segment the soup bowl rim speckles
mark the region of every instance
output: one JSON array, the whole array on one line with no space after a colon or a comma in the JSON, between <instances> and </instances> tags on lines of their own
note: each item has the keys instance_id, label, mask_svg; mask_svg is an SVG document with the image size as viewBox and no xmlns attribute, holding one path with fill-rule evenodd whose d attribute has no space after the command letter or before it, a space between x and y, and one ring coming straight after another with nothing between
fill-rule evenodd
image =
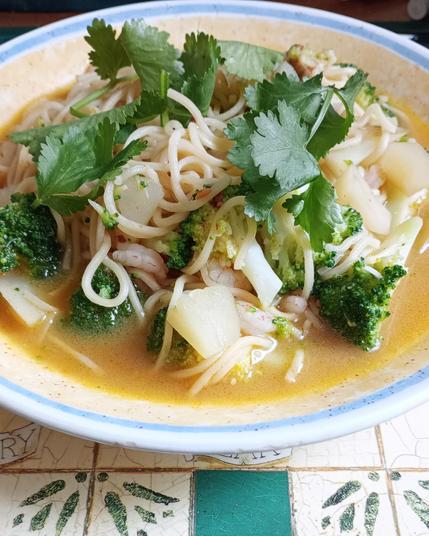
<instances>
[{"instance_id":1,"label":"soup bowl rim speckles","mask_svg":"<svg viewBox=\"0 0 429 536\"><path fill-rule=\"evenodd\" d=\"M14 364L0 365L0 403L12 410L53 428L106 443L116 443L127 447L170 452L214 453L242 451L266 450L325 440L359 430L390 418L426 401L429 397L429 364L409 373L406 369L400 369L399 380L392 380L345 398L337 394L330 403L319 407L313 403L312 409L298 414L271 412L269 404L260 414L255 408L243 406L240 417L231 417L226 411L224 421L219 416L213 425L203 410L194 409L192 418L174 421L167 413L155 420L152 413L157 411L155 406L139 416L119 414L114 407L115 402L106 407L94 396L94 405L83 407L71 397L62 396L47 372L37 389L22 372L9 373ZM193 16L194 25L214 24L223 17L245 17L250 26L256 20L262 20L279 30L279 25L304 25L357 42L379 54L392 54L407 67L409 73L415 72L417 85L423 80L429 82L429 51L405 38L363 22L326 12L292 5L240 0L210 1L177 0L164 2L151 2L107 9L70 18L33 31L0 46L0 70L42 49L59 47L62 42L81 35L94 16L103 17L113 24L119 24L130 18L143 17L159 21L180 20ZM429 113L424 108L424 92L423 87L412 104L429 118ZM5 122L13 110L7 109L0 117L0 123ZM11 88L16 101L23 97L17 88ZM78 60L72 67L78 70L81 66ZM16 368L22 366L17 358ZM174 414L174 408L169 407L170 414Z\"/></svg>"}]
</instances>

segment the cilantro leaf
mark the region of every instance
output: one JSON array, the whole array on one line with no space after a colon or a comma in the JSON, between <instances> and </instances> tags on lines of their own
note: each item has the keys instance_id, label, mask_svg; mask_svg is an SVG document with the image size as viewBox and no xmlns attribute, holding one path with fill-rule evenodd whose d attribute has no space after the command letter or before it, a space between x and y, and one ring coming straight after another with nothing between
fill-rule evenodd
<instances>
[{"instance_id":1,"label":"cilantro leaf","mask_svg":"<svg viewBox=\"0 0 429 536\"><path fill-rule=\"evenodd\" d=\"M92 22L91 26L87 27L88 34L84 40L90 45L92 49L89 54L90 60L96 71L102 79L116 80L118 71L123 67L130 65L130 61L124 49L120 39L116 37L116 32L111 25L106 25L105 20L95 18Z\"/></svg>"},{"instance_id":2,"label":"cilantro leaf","mask_svg":"<svg viewBox=\"0 0 429 536\"><path fill-rule=\"evenodd\" d=\"M256 130L250 137L252 158L259 169L260 174L271 178L275 177L284 193L292 191L317 177L320 173L317 161L305 148L308 132L307 128L301 124L299 113L292 107L287 105L285 101L280 101L278 105L278 115L271 111L259 114L255 119Z\"/></svg>"},{"instance_id":3,"label":"cilantro leaf","mask_svg":"<svg viewBox=\"0 0 429 536\"><path fill-rule=\"evenodd\" d=\"M110 180L113 180L118 174L123 166L130 160L135 156L139 155L147 146L147 141L134 140L112 158L109 163L105 164L103 171L103 174L100 178L101 184L104 184ZM110 159L112 150L110 147Z\"/></svg>"},{"instance_id":4,"label":"cilantro leaf","mask_svg":"<svg viewBox=\"0 0 429 536\"><path fill-rule=\"evenodd\" d=\"M37 202L51 207L63 214L69 214L77 210L82 210L90 196L83 197L66 195L74 192L84 184L99 179L104 183L114 177L128 160L140 152L146 145L138 141L132 143L113 158L112 155L116 126L106 119L96 127L84 130L72 125L62 137L48 136L41 147L36 178L37 188ZM98 187L91 192L96 196Z\"/></svg>"},{"instance_id":5,"label":"cilantro leaf","mask_svg":"<svg viewBox=\"0 0 429 536\"><path fill-rule=\"evenodd\" d=\"M225 68L231 73L247 80L252 80L261 81L274 69L275 65L283 59L283 54L277 51L238 41L219 41L220 46Z\"/></svg>"},{"instance_id":6,"label":"cilantro leaf","mask_svg":"<svg viewBox=\"0 0 429 536\"><path fill-rule=\"evenodd\" d=\"M322 87L322 73L316 76L304 81L295 80L288 77L284 72L276 75L272 81L265 80L262 82L246 88L246 97L249 107L258 112L270 110L277 106L279 100L284 100L288 105L293 106L306 122L311 123L315 120L322 101L322 96L326 89Z\"/></svg>"},{"instance_id":7,"label":"cilantro leaf","mask_svg":"<svg viewBox=\"0 0 429 536\"><path fill-rule=\"evenodd\" d=\"M167 99L161 96L159 92L143 90L141 94L140 100L133 117L133 121L140 122L145 122L154 118L162 114L166 109L168 104Z\"/></svg>"},{"instance_id":8,"label":"cilantro leaf","mask_svg":"<svg viewBox=\"0 0 429 536\"><path fill-rule=\"evenodd\" d=\"M300 225L309 235L312 249L320 252L323 248L323 244L331 242L337 225L343 222L340 205L336 203L336 195L334 187L323 177L319 176L310 184L306 191L298 195L294 195L285 201L283 205L288 211L294 215L296 225Z\"/></svg>"},{"instance_id":9,"label":"cilantro leaf","mask_svg":"<svg viewBox=\"0 0 429 536\"><path fill-rule=\"evenodd\" d=\"M343 88L334 90L335 94L340 98L344 105L345 109L345 118L339 114L330 105L323 120L308 145L308 150L318 159L322 158L333 147L344 140L354 120L353 105L356 97L366 80L367 76L363 71L358 70L347 82Z\"/></svg>"},{"instance_id":10,"label":"cilantro leaf","mask_svg":"<svg viewBox=\"0 0 429 536\"><path fill-rule=\"evenodd\" d=\"M31 129L19 132L15 132L10 135L10 138L13 142L26 145L36 161L41 151L41 146L47 137L61 139L67 132L71 128L77 128L82 131L96 127L106 119L112 124L119 125L124 125L129 117L133 116L140 101L133 102L113 109L105 112L101 112L78 120L60 124Z\"/></svg>"},{"instance_id":11,"label":"cilantro leaf","mask_svg":"<svg viewBox=\"0 0 429 536\"><path fill-rule=\"evenodd\" d=\"M178 79L180 72L180 65L177 60L178 54L173 45L168 42L169 34L154 27L147 26L142 19L127 21L124 26L120 38L123 46L131 62L141 81L143 89L156 92L159 90L161 70L165 70L173 81Z\"/></svg>"},{"instance_id":12,"label":"cilantro leaf","mask_svg":"<svg viewBox=\"0 0 429 536\"><path fill-rule=\"evenodd\" d=\"M215 88L217 68L221 60L220 49L215 38L201 32L197 34L186 34L185 41L184 50L180 58L184 67L184 80L181 91L195 103L203 114L207 113L212 97Z\"/></svg>"},{"instance_id":13,"label":"cilantro leaf","mask_svg":"<svg viewBox=\"0 0 429 536\"><path fill-rule=\"evenodd\" d=\"M234 118L229 121L225 130L226 136L231 140L236 142L228 153L228 160L234 165L244 170L247 170L254 165L254 164L251 154L251 142L250 138L256 128L255 121L256 114L251 112L243 114L243 117Z\"/></svg>"}]
</instances>

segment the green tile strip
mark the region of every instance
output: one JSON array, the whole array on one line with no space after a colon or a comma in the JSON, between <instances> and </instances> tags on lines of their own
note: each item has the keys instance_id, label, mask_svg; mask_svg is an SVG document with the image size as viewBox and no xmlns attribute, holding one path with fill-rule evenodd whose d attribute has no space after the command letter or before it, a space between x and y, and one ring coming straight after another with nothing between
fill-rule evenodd
<instances>
[{"instance_id":1,"label":"green tile strip","mask_svg":"<svg viewBox=\"0 0 429 536\"><path fill-rule=\"evenodd\" d=\"M291 536L290 505L289 497L288 476L287 472L249 471L234 471L196 471L195 476L195 536Z\"/></svg>"}]
</instances>

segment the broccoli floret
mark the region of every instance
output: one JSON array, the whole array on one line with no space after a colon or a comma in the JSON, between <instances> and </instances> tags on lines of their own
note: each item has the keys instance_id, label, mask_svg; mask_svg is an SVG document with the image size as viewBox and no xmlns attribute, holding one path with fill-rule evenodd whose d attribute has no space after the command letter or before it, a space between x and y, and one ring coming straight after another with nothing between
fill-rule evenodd
<instances>
[{"instance_id":1,"label":"broccoli floret","mask_svg":"<svg viewBox=\"0 0 429 536\"><path fill-rule=\"evenodd\" d=\"M332 244L337 245L341 244L345 240L351 236L356 234L362 231L363 225L363 221L362 217L359 212L352 208L348 206L341 206L342 222L336 226L335 231L332 238Z\"/></svg>"},{"instance_id":2,"label":"broccoli floret","mask_svg":"<svg viewBox=\"0 0 429 536\"><path fill-rule=\"evenodd\" d=\"M31 276L38 279L50 277L57 273L60 268L61 247L57 239L57 225L49 209L44 206L33 207L35 195L31 194L15 194L11 196L11 202L0 209L0 271L6 272L18 267L23 262L27 263Z\"/></svg>"},{"instance_id":3,"label":"broccoli floret","mask_svg":"<svg viewBox=\"0 0 429 536\"><path fill-rule=\"evenodd\" d=\"M172 365L190 366L201 359L191 345L180 335L175 331L174 331L170 350L166 359L166 363ZM160 309L156 315L148 332L146 345L148 352L159 354L162 347L165 329L167 311L167 307L165 307Z\"/></svg>"},{"instance_id":4,"label":"broccoli floret","mask_svg":"<svg viewBox=\"0 0 429 536\"><path fill-rule=\"evenodd\" d=\"M282 281L283 285L280 293L284 294L303 287L304 281L304 265L303 250L298 238L297 229L294 224L294 217L282 207L280 202L275 205L272 212L275 230L276 231L271 234L265 224L261 229L261 235L263 239L263 246L265 257L275 272Z\"/></svg>"},{"instance_id":5,"label":"broccoli floret","mask_svg":"<svg viewBox=\"0 0 429 536\"><path fill-rule=\"evenodd\" d=\"M108 333L122 326L125 320L132 315L133 310L130 302L128 299L118 306L114 307L104 307L94 303L87 298L81 287L70 297L70 310L68 318L67 317L64 324L72 326L75 329L83 333L94 334ZM99 267L95 273L92 282L93 289L102 297L109 299L115 297L119 291L119 282L113 273L104 267Z\"/></svg>"},{"instance_id":6,"label":"broccoli floret","mask_svg":"<svg viewBox=\"0 0 429 536\"><path fill-rule=\"evenodd\" d=\"M348 273L323 281L317 279L313 292L320 302L320 315L327 319L331 326L349 341L359 346L366 351L374 350L380 345L380 329L382 321L389 316L388 306L393 292L401 278L407 273L403 266L397 264L385 267L381 273L381 279L366 271L364 261L358 261Z\"/></svg>"},{"instance_id":7,"label":"broccoli floret","mask_svg":"<svg viewBox=\"0 0 429 536\"><path fill-rule=\"evenodd\" d=\"M173 269L180 270L188 264L194 253L201 250L206 240L213 215L215 210L209 203L190 213L186 219L180 225L177 233L170 233L168 239L168 256L167 263L168 268Z\"/></svg>"},{"instance_id":8,"label":"broccoli floret","mask_svg":"<svg viewBox=\"0 0 429 536\"><path fill-rule=\"evenodd\" d=\"M276 335L280 338L285 338L289 337L291 332L290 327L290 322L287 318L280 316L276 316L272 321L272 322L275 327L275 331Z\"/></svg>"},{"instance_id":9,"label":"broccoli floret","mask_svg":"<svg viewBox=\"0 0 429 536\"><path fill-rule=\"evenodd\" d=\"M334 245L339 245L346 239L355 234L361 232L363 225L363 221L359 212L348 206L341 206L342 216L343 222L337 225L331 243ZM322 251L313 253L314 262L317 268L326 267L330 268L335 266L336 256L335 251L330 251L325 247Z\"/></svg>"},{"instance_id":10,"label":"broccoli floret","mask_svg":"<svg viewBox=\"0 0 429 536\"><path fill-rule=\"evenodd\" d=\"M118 214L110 214L105 208L101 214L101 218L102 222L107 229L115 229L118 225Z\"/></svg>"},{"instance_id":11,"label":"broccoli floret","mask_svg":"<svg viewBox=\"0 0 429 536\"><path fill-rule=\"evenodd\" d=\"M241 182L240 184L235 185L231 185L225 188L222 192L222 199L224 203L231 198L244 195L245 196L252 192L252 188L246 183Z\"/></svg>"},{"instance_id":12,"label":"broccoli floret","mask_svg":"<svg viewBox=\"0 0 429 536\"><path fill-rule=\"evenodd\" d=\"M159 353L162 347L164 335L167 310L167 306L159 310L155 317L153 321L147 337L146 347L149 352L155 353Z\"/></svg>"}]
</instances>

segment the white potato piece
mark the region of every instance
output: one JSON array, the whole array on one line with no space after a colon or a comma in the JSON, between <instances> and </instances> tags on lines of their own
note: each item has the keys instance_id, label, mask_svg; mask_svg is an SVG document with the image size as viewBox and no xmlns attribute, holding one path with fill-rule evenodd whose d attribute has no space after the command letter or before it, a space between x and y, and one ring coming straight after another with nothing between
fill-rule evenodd
<instances>
[{"instance_id":1,"label":"white potato piece","mask_svg":"<svg viewBox=\"0 0 429 536\"><path fill-rule=\"evenodd\" d=\"M240 321L234 298L230 290L226 286L216 285L207 288L185 291L181 296L175 306L169 309L167 319L171 326L190 343L201 356L208 358L221 353L240 337Z\"/></svg>"},{"instance_id":2,"label":"white potato piece","mask_svg":"<svg viewBox=\"0 0 429 536\"><path fill-rule=\"evenodd\" d=\"M262 250L255 238L248 247L243 263L242 270L254 288L260 301L264 308L269 307L280 290L282 286L282 281L276 274L266 259Z\"/></svg>"},{"instance_id":3,"label":"white potato piece","mask_svg":"<svg viewBox=\"0 0 429 536\"><path fill-rule=\"evenodd\" d=\"M375 138L363 139L361 143L342 149L330 151L325 158L325 161L332 173L337 177L343 174L351 163L355 165L358 165L374 151L377 142Z\"/></svg>"},{"instance_id":4,"label":"white potato piece","mask_svg":"<svg viewBox=\"0 0 429 536\"><path fill-rule=\"evenodd\" d=\"M345 172L336 182L335 186L340 204L349 205L360 213L363 219L364 225L369 231L382 235L386 235L389 233L391 221L391 214L378 197L374 194L369 186L360 174L358 169L355 166L349 165Z\"/></svg>"},{"instance_id":5,"label":"white potato piece","mask_svg":"<svg viewBox=\"0 0 429 536\"><path fill-rule=\"evenodd\" d=\"M0 277L0 293L22 322L26 324L29 327L33 327L44 320L47 313L38 307L27 298L23 289L26 288L26 284L19 278L11 275L5 275Z\"/></svg>"},{"instance_id":6,"label":"white potato piece","mask_svg":"<svg viewBox=\"0 0 429 536\"><path fill-rule=\"evenodd\" d=\"M419 232L423 226L423 222L422 218L415 216L403 222L395 228L382 244L377 252L372 257L379 260L383 266L395 263L405 265L409 254ZM383 255L384 251L387 255Z\"/></svg>"},{"instance_id":7,"label":"white potato piece","mask_svg":"<svg viewBox=\"0 0 429 536\"><path fill-rule=\"evenodd\" d=\"M389 180L408 195L411 195L424 188L429 188L429 155L423 147L419 143L405 142L396 142L389 145L379 162L380 167Z\"/></svg>"},{"instance_id":8,"label":"white potato piece","mask_svg":"<svg viewBox=\"0 0 429 536\"><path fill-rule=\"evenodd\" d=\"M162 186L153 180L139 176L134 176L127 180L124 186L120 190L120 198L117 202L118 209L122 215L129 219L137 222L145 226L154 214L155 210L163 196L163 191Z\"/></svg>"}]
</instances>

